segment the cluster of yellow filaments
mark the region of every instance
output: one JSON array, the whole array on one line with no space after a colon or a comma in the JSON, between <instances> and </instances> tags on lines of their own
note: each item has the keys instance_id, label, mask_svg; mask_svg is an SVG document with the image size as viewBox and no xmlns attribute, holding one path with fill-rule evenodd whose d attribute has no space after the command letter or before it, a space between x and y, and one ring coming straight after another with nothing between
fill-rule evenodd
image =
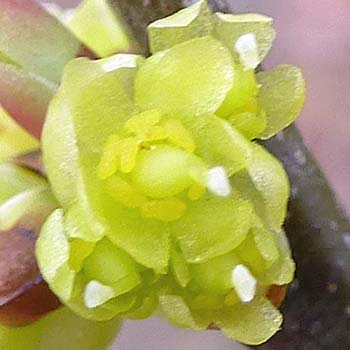
<instances>
[{"instance_id":1,"label":"cluster of yellow filaments","mask_svg":"<svg viewBox=\"0 0 350 350\"><path fill-rule=\"evenodd\" d=\"M123 129L117 134L111 135L105 144L97 171L100 179L105 181L108 191L117 201L130 208L138 208L143 217L158 219L162 221L173 221L179 219L184 213L186 209L186 199L198 200L206 193L205 181L206 167L199 157L194 154L195 148L195 143L191 134L179 120L163 116L156 110L148 110L132 117L126 122Z\"/></svg>"}]
</instances>

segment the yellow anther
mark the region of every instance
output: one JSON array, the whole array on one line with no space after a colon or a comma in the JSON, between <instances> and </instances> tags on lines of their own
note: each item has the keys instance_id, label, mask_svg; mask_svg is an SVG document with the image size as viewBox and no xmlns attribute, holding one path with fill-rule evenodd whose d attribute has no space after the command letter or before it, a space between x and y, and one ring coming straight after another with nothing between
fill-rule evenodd
<instances>
[{"instance_id":1,"label":"yellow anther","mask_svg":"<svg viewBox=\"0 0 350 350\"><path fill-rule=\"evenodd\" d=\"M206 192L206 188L199 184L195 183L189 188L188 193L188 198L193 201L200 199L205 193Z\"/></svg>"},{"instance_id":2,"label":"yellow anther","mask_svg":"<svg viewBox=\"0 0 350 350\"><path fill-rule=\"evenodd\" d=\"M142 206L146 202L146 198L127 182L121 178L117 176L113 176L108 179L107 187L114 199L115 199L122 204L130 208L137 208Z\"/></svg>"},{"instance_id":3,"label":"yellow anther","mask_svg":"<svg viewBox=\"0 0 350 350\"><path fill-rule=\"evenodd\" d=\"M144 203L141 209L141 212L143 217L159 219L159 220L168 222L177 220L182 217L186 209L186 204L180 200L174 197L158 200L151 200Z\"/></svg>"},{"instance_id":4,"label":"yellow anther","mask_svg":"<svg viewBox=\"0 0 350 350\"><path fill-rule=\"evenodd\" d=\"M139 146L138 142L136 138L130 137L131 138L127 138L120 140L119 144L118 149L120 156L120 168L123 173L130 173L133 169L135 166L136 162L136 158L139 150Z\"/></svg>"},{"instance_id":5,"label":"yellow anther","mask_svg":"<svg viewBox=\"0 0 350 350\"><path fill-rule=\"evenodd\" d=\"M131 133L138 134L143 127L146 126L153 126L160 122L161 118L161 113L157 110L147 110L130 118L125 124L125 127L124 127L126 131Z\"/></svg>"},{"instance_id":6,"label":"yellow anther","mask_svg":"<svg viewBox=\"0 0 350 350\"><path fill-rule=\"evenodd\" d=\"M101 157L100 162L97 169L99 179L105 179L109 177L115 173L118 169L119 157L119 152L118 152L120 137L117 135L111 135L108 139L103 149Z\"/></svg>"},{"instance_id":7,"label":"yellow anther","mask_svg":"<svg viewBox=\"0 0 350 350\"><path fill-rule=\"evenodd\" d=\"M172 120L168 120L165 124L165 129L168 135L168 138L170 142L174 145L179 147L189 152L193 152L195 149L195 144L191 134L181 123L180 121L171 119Z\"/></svg>"},{"instance_id":8,"label":"yellow anther","mask_svg":"<svg viewBox=\"0 0 350 350\"><path fill-rule=\"evenodd\" d=\"M138 135L142 141L146 142L159 141L163 140L167 138L167 133L165 129L163 127L159 126L149 126L147 130L145 129L142 134Z\"/></svg>"}]
</instances>

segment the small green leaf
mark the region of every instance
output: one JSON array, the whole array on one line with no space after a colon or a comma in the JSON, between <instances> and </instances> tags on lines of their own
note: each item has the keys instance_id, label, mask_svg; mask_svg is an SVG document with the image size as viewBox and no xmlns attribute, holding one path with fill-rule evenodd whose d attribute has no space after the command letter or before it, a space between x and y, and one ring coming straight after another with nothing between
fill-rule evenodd
<instances>
[{"instance_id":1,"label":"small green leaf","mask_svg":"<svg viewBox=\"0 0 350 350\"><path fill-rule=\"evenodd\" d=\"M272 19L266 16L258 14L230 14L216 13L214 16L214 35L222 41L228 48L232 50L233 54L237 57L237 53L235 50L235 43L242 35L250 33L255 35L258 46L260 61L263 61L270 50L275 38L275 32L272 26Z\"/></svg>"},{"instance_id":2,"label":"small green leaf","mask_svg":"<svg viewBox=\"0 0 350 350\"><path fill-rule=\"evenodd\" d=\"M198 116L204 114L210 114L216 111L223 101L232 84L233 72L231 55L222 44L209 36L205 36L182 43L173 47L168 50L159 52L147 59L136 74L135 89L135 99L141 110L158 109L161 113L172 116Z\"/></svg>"},{"instance_id":3,"label":"small green leaf","mask_svg":"<svg viewBox=\"0 0 350 350\"><path fill-rule=\"evenodd\" d=\"M212 16L211 12L205 0L200 0L191 6L181 10L170 16L156 21L150 24L148 27L149 45L152 53L164 50L176 45L194 38L209 35L213 29Z\"/></svg>"},{"instance_id":4,"label":"small green leaf","mask_svg":"<svg viewBox=\"0 0 350 350\"><path fill-rule=\"evenodd\" d=\"M258 98L259 104L264 110L266 112L267 126L263 133L258 137L266 140L291 124L300 114L304 104L305 98L305 82L301 71L295 67L287 65L281 65L272 69L273 70L257 73L257 82L261 85Z\"/></svg>"}]
</instances>

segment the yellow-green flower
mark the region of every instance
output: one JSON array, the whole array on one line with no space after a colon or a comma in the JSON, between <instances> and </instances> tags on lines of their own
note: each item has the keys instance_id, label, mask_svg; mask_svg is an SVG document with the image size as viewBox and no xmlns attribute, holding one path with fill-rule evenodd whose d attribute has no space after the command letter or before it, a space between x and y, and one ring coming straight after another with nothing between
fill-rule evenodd
<instances>
[{"instance_id":1,"label":"yellow-green flower","mask_svg":"<svg viewBox=\"0 0 350 350\"><path fill-rule=\"evenodd\" d=\"M216 324L227 336L246 343L257 344L266 340L279 329L282 317L265 296L271 286L288 284L293 278L294 266L282 228L289 194L288 180L281 164L253 140L268 138L290 124L300 112L304 98L304 84L300 70L290 66L281 66L269 71L255 74L255 69L268 52L274 37L270 19L260 15L235 15L211 14L205 1L200 2L168 18L152 23L148 28L152 56L146 59L140 56L121 54L95 61L84 59L72 60L66 67L61 87L51 103L43 135L44 161L52 187L62 207L51 215L44 226L37 247L38 261L44 277L62 301L82 316L96 320L105 320L118 316L128 318L147 318L158 306L170 320L181 326L200 330Z\"/></svg>"}]
</instances>

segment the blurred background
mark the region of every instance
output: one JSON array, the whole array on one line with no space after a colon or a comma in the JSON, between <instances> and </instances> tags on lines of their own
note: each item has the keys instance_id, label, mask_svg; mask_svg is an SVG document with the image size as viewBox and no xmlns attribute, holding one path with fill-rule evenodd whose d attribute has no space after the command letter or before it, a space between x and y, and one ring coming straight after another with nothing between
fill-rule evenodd
<instances>
[{"instance_id":1,"label":"blurred background","mask_svg":"<svg viewBox=\"0 0 350 350\"><path fill-rule=\"evenodd\" d=\"M349 209L350 197L350 129L350 2L346 0L286 0L282 1L270 0L225 0L231 3L231 10L237 12L259 12L274 18L277 36L274 47L265 64L266 69L281 63L288 63L302 67L307 83L307 102L303 113L298 122L306 143L312 150L330 181L345 209ZM126 322L115 346L119 350L136 350L140 349L153 350L241 350L245 347L229 341L215 331L200 334L187 331L176 330L158 319L153 319L148 321ZM56 0L57 3L67 6L79 4L78 0Z\"/></svg>"}]
</instances>

